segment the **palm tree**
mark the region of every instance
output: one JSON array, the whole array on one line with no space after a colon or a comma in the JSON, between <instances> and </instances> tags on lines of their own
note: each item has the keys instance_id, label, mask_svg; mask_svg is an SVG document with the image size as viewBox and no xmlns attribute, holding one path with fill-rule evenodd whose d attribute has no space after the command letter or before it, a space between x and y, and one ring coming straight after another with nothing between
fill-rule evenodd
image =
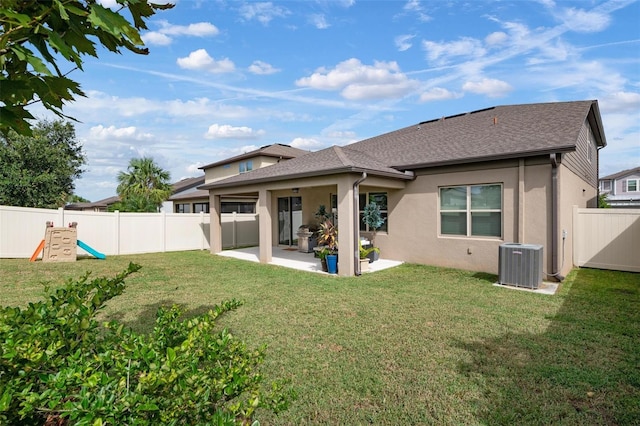
<instances>
[{"instance_id":1,"label":"palm tree","mask_svg":"<svg viewBox=\"0 0 640 426\"><path fill-rule=\"evenodd\" d=\"M125 205L128 200L136 200L135 204L139 204L142 199L146 199L151 204L156 205L156 211L171 194L172 188L170 182L170 173L159 166L154 162L153 158L147 157L131 159L126 172L119 172L117 178L119 183L117 189L118 194Z\"/></svg>"}]
</instances>

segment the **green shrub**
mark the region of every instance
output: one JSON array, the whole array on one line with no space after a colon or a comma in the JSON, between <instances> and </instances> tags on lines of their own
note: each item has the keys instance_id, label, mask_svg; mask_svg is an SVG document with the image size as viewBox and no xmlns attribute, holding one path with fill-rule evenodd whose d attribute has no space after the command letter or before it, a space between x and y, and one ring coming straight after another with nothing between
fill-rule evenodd
<instances>
[{"instance_id":1,"label":"green shrub","mask_svg":"<svg viewBox=\"0 0 640 426\"><path fill-rule=\"evenodd\" d=\"M124 293L126 276L141 269L139 265L130 264L128 269L111 279L103 278L89 279L88 273L76 281L69 280L65 286L49 294L47 301L31 303L25 308L10 307L0 308L0 424L41 425L45 424L70 425L156 425L251 424L258 407L277 412L286 408L292 393L284 391L280 384L272 384L267 390L258 368L264 357L264 347L256 350L249 349L225 329L216 330L216 319L221 315L240 306L240 302L234 300L225 302L205 314L181 321L182 308L176 306L158 309L155 329L149 335L140 335L116 322L100 326L95 317L109 299Z\"/></svg>"}]
</instances>

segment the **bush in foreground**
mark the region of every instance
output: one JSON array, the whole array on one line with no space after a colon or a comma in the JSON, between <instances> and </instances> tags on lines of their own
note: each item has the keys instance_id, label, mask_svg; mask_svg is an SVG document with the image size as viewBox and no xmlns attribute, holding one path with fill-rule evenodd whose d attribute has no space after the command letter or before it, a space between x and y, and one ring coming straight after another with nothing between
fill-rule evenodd
<instances>
[{"instance_id":1,"label":"bush in foreground","mask_svg":"<svg viewBox=\"0 0 640 426\"><path fill-rule=\"evenodd\" d=\"M195 425L251 424L258 406L276 412L286 408L291 395L274 383L266 390L263 378L257 370L264 358L264 348L252 350L225 330L216 330L216 319L221 315L240 306L240 302L234 300L225 302L205 314L181 321L182 309L176 306L158 310L155 329L149 335L140 335L116 322L100 326L95 317L109 299L124 293L126 276L139 270L140 265L130 264L128 269L113 278L97 278L90 281L88 273L76 281L69 280L64 287L49 294L47 300L30 304L25 308L10 307L0 308L0 424L46 425Z\"/></svg>"}]
</instances>

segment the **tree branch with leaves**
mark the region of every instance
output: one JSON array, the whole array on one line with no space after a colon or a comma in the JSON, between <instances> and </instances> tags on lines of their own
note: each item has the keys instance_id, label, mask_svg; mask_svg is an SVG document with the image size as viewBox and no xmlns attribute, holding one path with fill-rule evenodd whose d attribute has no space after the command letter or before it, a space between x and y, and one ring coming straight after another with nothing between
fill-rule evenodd
<instances>
[{"instance_id":1,"label":"tree branch with leaves","mask_svg":"<svg viewBox=\"0 0 640 426\"><path fill-rule=\"evenodd\" d=\"M41 102L43 106L60 117L76 120L61 112L65 103L73 100L78 96L85 96L78 83L67 77L70 72L77 69L82 70L84 55L98 57L97 43L113 53L121 53L122 48L137 54L145 55L149 53L140 36L140 31L147 29L146 21L158 11L172 8L174 4L158 4L142 0L116 0L121 7L116 12L92 0L1 0L0 7L0 133L7 134L10 129L24 135L31 135L31 127L28 121L35 118L27 109L30 104ZM73 67L64 73L58 63L63 57ZM130 21L122 15L128 11Z\"/></svg>"}]
</instances>

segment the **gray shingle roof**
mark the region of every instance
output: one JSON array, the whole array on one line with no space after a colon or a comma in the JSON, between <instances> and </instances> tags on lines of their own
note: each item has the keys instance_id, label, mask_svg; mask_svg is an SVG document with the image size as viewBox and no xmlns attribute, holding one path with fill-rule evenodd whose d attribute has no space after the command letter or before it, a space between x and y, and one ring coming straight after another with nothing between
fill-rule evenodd
<instances>
[{"instance_id":1,"label":"gray shingle roof","mask_svg":"<svg viewBox=\"0 0 640 426\"><path fill-rule=\"evenodd\" d=\"M600 180L607 180L618 179L618 178L633 174L640 173L640 167L635 167L637 168L628 169L612 174L605 176L600 178Z\"/></svg>"},{"instance_id":2,"label":"gray shingle roof","mask_svg":"<svg viewBox=\"0 0 640 426\"><path fill-rule=\"evenodd\" d=\"M367 171L377 175L407 179L412 177L405 173L389 167L382 162L360 151L353 150L348 147L333 146L323 150L311 153L273 165L253 170L250 172L238 175L198 187L200 189L206 189L213 187L232 186L239 182L243 184L316 176L346 172L358 172Z\"/></svg>"},{"instance_id":3,"label":"gray shingle roof","mask_svg":"<svg viewBox=\"0 0 640 426\"><path fill-rule=\"evenodd\" d=\"M198 168L203 170L225 164L227 164L245 159L254 158L260 156L264 156L288 159L294 158L309 153L309 151L307 151L292 147L288 145L280 144L274 144L265 146L258 149L216 162Z\"/></svg>"},{"instance_id":4,"label":"gray shingle roof","mask_svg":"<svg viewBox=\"0 0 640 426\"><path fill-rule=\"evenodd\" d=\"M283 180L338 173L366 171L370 174L406 179L410 176L402 172L428 167L540 155L553 152L566 152L575 150L583 123L588 119L593 126L598 145L606 146L597 101L562 102L500 106L424 122L368 139L343 147L332 147L283 162L199 187L201 189L228 187L260 182Z\"/></svg>"},{"instance_id":5,"label":"gray shingle roof","mask_svg":"<svg viewBox=\"0 0 640 426\"><path fill-rule=\"evenodd\" d=\"M400 169L413 169L422 167L480 161L496 158L520 157L554 151L570 151L575 149L582 126L590 111L594 101L567 102L500 106L425 122L349 145L352 149L365 151L371 155L387 162L389 166Z\"/></svg>"}]
</instances>

